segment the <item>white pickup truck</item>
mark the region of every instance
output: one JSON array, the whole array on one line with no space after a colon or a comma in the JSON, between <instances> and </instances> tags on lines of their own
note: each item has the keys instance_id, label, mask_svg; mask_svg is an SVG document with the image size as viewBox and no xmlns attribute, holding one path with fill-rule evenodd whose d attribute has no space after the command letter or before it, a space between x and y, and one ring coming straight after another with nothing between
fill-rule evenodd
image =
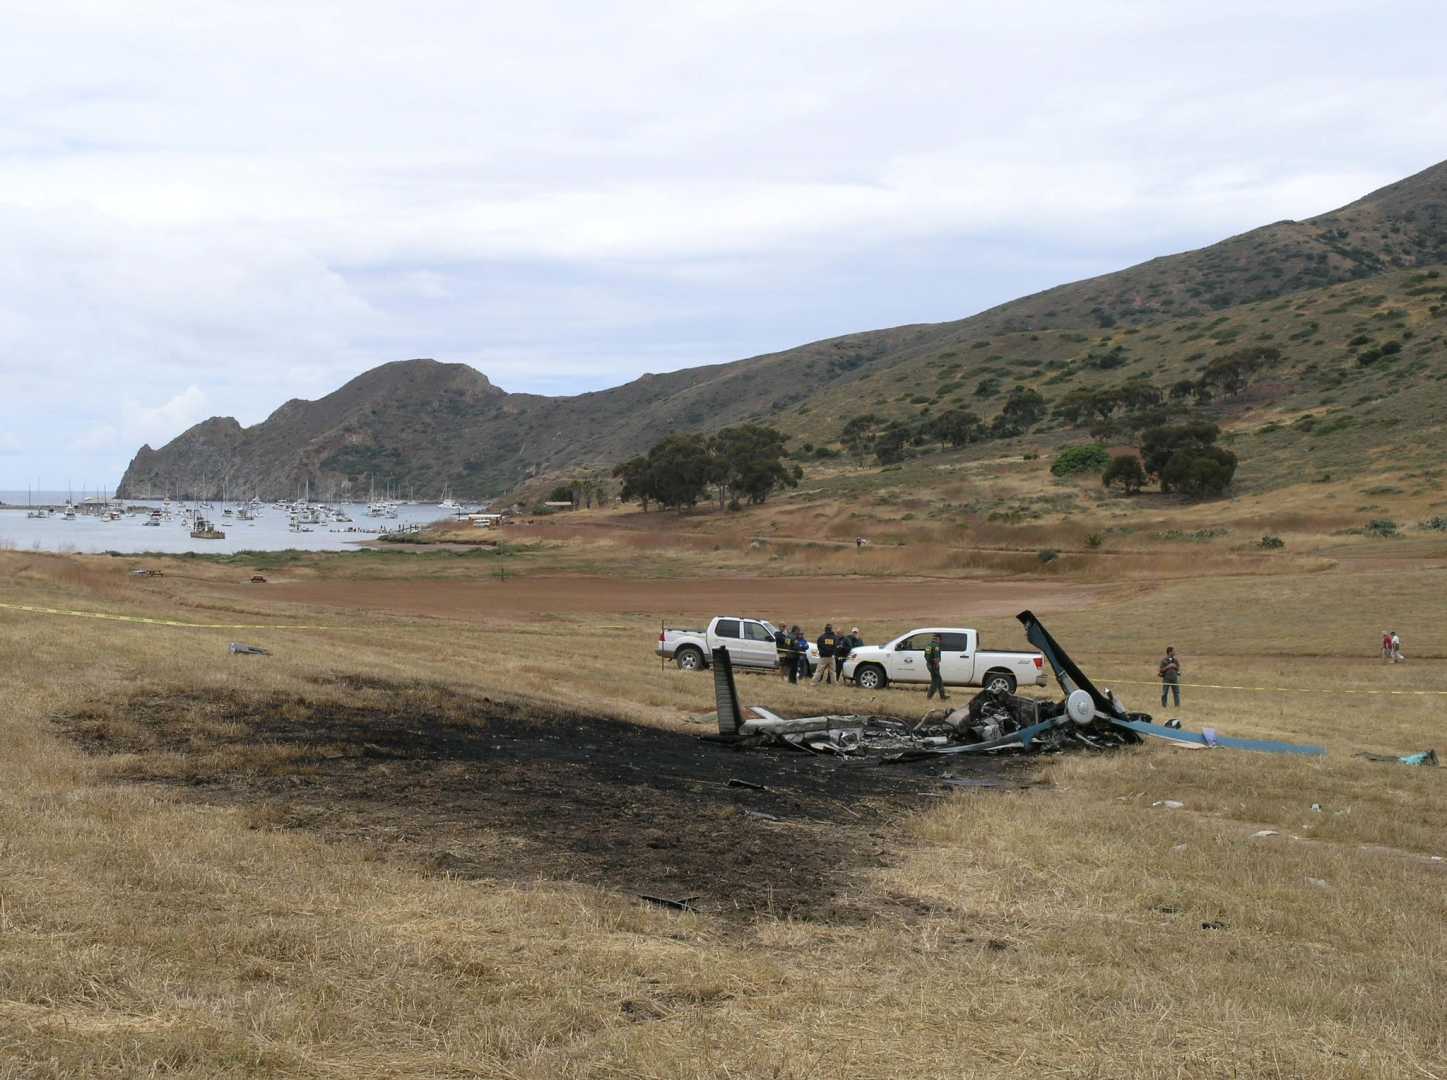
<instances>
[{"instance_id":1,"label":"white pickup truck","mask_svg":"<svg viewBox=\"0 0 1447 1080\"><path fill-rule=\"evenodd\" d=\"M929 674L924 663L924 650L935 634L941 635L941 677L945 686L978 686L1012 692L1020 685L1030 683L1043 687L1048 683L1043 656L1038 653L1013 651L981 651L977 631L972 629L927 627L913 630L883 645L858 647L851 652L842 669L842 674L863 689L880 689L892 683L929 683Z\"/></svg>"},{"instance_id":2,"label":"white pickup truck","mask_svg":"<svg viewBox=\"0 0 1447 1080\"><path fill-rule=\"evenodd\" d=\"M708 666L714 647L727 647L733 665L738 668L771 669L778 667L777 647L775 641L776 628L768 621L734 616L721 616L713 618L705 630L666 627L661 630L656 649L657 655L672 660L683 670L702 670ZM810 644L810 672L818 663L817 646Z\"/></svg>"}]
</instances>

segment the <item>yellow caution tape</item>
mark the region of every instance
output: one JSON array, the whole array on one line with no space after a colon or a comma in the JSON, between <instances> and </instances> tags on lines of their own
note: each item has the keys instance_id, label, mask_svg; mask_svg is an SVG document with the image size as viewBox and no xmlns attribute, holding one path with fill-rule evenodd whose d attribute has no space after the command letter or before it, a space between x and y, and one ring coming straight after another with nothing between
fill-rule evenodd
<instances>
[{"instance_id":1,"label":"yellow caution tape","mask_svg":"<svg viewBox=\"0 0 1447 1080\"><path fill-rule=\"evenodd\" d=\"M1183 689L1221 689L1243 691L1281 693L1350 695L1409 696L1447 696L1447 691L1415 690L1386 690L1331 688L1301 688L1261 687L1215 684L1178 683L1164 685L1178 685ZM1102 683L1161 686L1161 680L1142 680L1101 678Z\"/></svg>"},{"instance_id":2,"label":"yellow caution tape","mask_svg":"<svg viewBox=\"0 0 1447 1080\"><path fill-rule=\"evenodd\" d=\"M246 630L333 630L346 628L320 625L286 624L208 624L98 612L51 608L35 605L15 604L0 602L0 609L42 614L79 617L101 620L161 626L197 629Z\"/></svg>"}]
</instances>

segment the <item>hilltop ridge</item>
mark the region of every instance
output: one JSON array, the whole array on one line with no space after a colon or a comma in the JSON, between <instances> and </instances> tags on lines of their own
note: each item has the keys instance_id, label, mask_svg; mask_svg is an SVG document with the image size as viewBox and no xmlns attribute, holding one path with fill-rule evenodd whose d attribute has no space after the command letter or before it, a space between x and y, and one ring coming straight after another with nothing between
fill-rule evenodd
<instances>
[{"instance_id":1,"label":"hilltop ridge","mask_svg":"<svg viewBox=\"0 0 1447 1080\"><path fill-rule=\"evenodd\" d=\"M672 430L708 430L743 421L764 422L821 445L831 442L850 415L908 416L960 403L988 413L1003 383L1029 384L1050 398L1097 377L1084 361L1091 347L1119 347L1132 354L1123 375L1146 376L1152 352L1156 376L1189 377L1216 351L1279 332L1250 329L1245 320L1276 321L1290 361L1277 399L1303 408L1331 402L1320 372L1330 366L1338 385L1360 376L1348 342L1375 328L1347 310L1310 319L1306 311L1327 312L1343 299L1359 305L1349 286L1372 279L1392 280L1393 305L1382 292L1369 317L1420 338L1399 358L1436 368L1442 361L1436 286L1407 280L1401 272L1447 262L1447 161L1312 219L1274 223L1197 250L1164 256L1114 273L1045 290L960 320L849 334L743 360L641 377L618 387L567 397L507 393L468 365L427 360L395 361L367 371L316 402L291 400L248 429L229 418L211 418L158 449L141 447L119 488L128 497L180 492L219 494L223 485L269 497L311 490L356 496L374 482L434 494L448 488L468 498L495 495L536 474L584 466L605 467L645 448ZM1292 315L1256 311L1260 304L1299 297ZM1220 324L1205 332L1196 323L1207 316ZM1427 388L1434 402L1441 382Z\"/></svg>"}]
</instances>

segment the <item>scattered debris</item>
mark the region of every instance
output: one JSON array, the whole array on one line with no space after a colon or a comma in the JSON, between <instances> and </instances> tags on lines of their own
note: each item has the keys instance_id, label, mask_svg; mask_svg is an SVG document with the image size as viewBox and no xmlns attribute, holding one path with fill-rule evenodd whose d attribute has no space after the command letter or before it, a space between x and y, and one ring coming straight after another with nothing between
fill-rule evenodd
<instances>
[{"instance_id":1,"label":"scattered debris","mask_svg":"<svg viewBox=\"0 0 1447 1080\"><path fill-rule=\"evenodd\" d=\"M1155 724L1149 714L1127 712L1110 690L1098 690L1032 614L1027 610L1018 615L1029 641L1045 656L1066 696L1062 702L1025 697L999 689L981 691L967 705L943 714L936 709L913 723L898 717L874 715L832 715L787 719L759 706L740 707L730 655L725 647L712 650L719 738L741 748L788 746L808 752L849 757L872 754L884 761L902 761L942 755L988 753L1001 750L1052 751L1075 748L1102 750L1141 742L1142 735L1160 738L1185 748L1224 747L1265 752L1322 755L1324 748L1273 741L1229 738L1209 728L1198 734L1181 730L1179 724Z\"/></svg>"},{"instance_id":2,"label":"scattered debris","mask_svg":"<svg viewBox=\"0 0 1447 1080\"><path fill-rule=\"evenodd\" d=\"M1354 756L1375 762L1394 763L1416 766L1428 766L1435 767L1440 764L1435 749L1428 749L1421 752L1407 755L1389 755L1367 752L1360 752Z\"/></svg>"},{"instance_id":3,"label":"scattered debris","mask_svg":"<svg viewBox=\"0 0 1447 1080\"><path fill-rule=\"evenodd\" d=\"M741 788L761 792L767 792L768 788L762 784L736 778L730 778L727 782L727 786L733 788Z\"/></svg>"},{"instance_id":4,"label":"scattered debris","mask_svg":"<svg viewBox=\"0 0 1447 1080\"><path fill-rule=\"evenodd\" d=\"M1254 839L1274 837L1280 835L1279 831L1275 830L1260 830L1260 831L1253 833L1250 838Z\"/></svg>"},{"instance_id":5,"label":"scattered debris","mask_svg":"<svg viewBox=\"0 0 1447 1080\"><path fill-rule=\"evenodd\" d=\"M237 642L230 642L228 649L229 653L233 655L254 655L267 656L271 655L269 651L259 647Z\"/></svg>"},{"instance_id":6,"label":"scattered debris","mask_svg":"<svg viewBox=\"0 0 1447 1080\"><path fill-rule=\"evenodd\" d=\"M640 899L652 904L683 912L694 912L693 902L699 900L700 896L691 896L678 899L673 899L645 894L639 894Z\"/></svg>"},{"instance_id":7,"label":"scattered debris","mask_svg":"<svg viewBox=\"0 0 1447 1080\"><path fill-rule=\"evenodd\" d=\"M267 579L263 575L255 574L249 578L249 583L267 583Z\"/></svg>"},{"instance_id":8,"label":"scattered debris","mask_svg":"<svg viewBox=\"0 0 1447 1080\"><path fill-rule=\"evenodd\" d=\"M1227 928L1228 924L1223 921L1217 920L1202 922L1200 925L1202 930L1223 930Z\"/></svg>"},{"instance_id":9,"label":"scattered debris","mask_svg":"<svg viewBox=\"0 0 1447 1080\"><path fill-rule=\"evenodd\" d=\"M1322 808L1320 803L1313 803L1311 807L1311 811L1315 813L1322 813Z\"/></svg>"},{"instance_id":10,"label":"scattered debris","mask_svg":"<svg viewBox=\"0 0 1447 1080\"><path fill-rule=\"evenodd\" d=\"M1184 808L1184 803L1176 800L1158 800L1152 803L1152 807L1162 807L1172 810Z\"/></svg>"},{"instance_id":11,"label":"scattered debris","mask_svg":"<svg viewBox=\"0 0 1447 1080\"><path fill-rule=\"evenodd\" d=\"M130 576L149 578L158 577L163 577L164 573L159 570L145 568L130 570Z\"/></svg>"},{"instance_id":12,"label":"scattered debris","mask_svg":"<svg viewBox=\"0 0 1447 1080\"><path fill-rule=\"evenodd\" d=\"M1324 879L1308 877L1307 876L1306 881L1309 885L1319 888L1325 889L1330 887L1329 882Z\"/></svg>"}]
</instances>

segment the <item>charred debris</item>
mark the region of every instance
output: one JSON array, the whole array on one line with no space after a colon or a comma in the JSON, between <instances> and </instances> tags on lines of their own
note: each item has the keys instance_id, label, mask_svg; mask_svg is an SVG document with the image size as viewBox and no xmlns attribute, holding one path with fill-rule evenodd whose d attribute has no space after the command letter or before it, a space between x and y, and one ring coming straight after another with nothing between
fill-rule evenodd
<instances>
[{"instance_id":1,"label":"charred debris","mask_svg":"<svg viewBox=\"0 0 1447 1080\"><path fill-rule=\"evenodd\" d=\"M1199 732L1184 731L1177 720L1158 725L1149 714L1128 711L1109 689L1099 690L1029 610L1018 614L1028 640L1045 656L1065 697L1055 701L990 690L981 691L965 706L950 711L935 710L916 721L885 715L826 715L788 720L760 706L741 707L728 650L721 648L712 651L719 738L741 749L778 746L860 760L899 761L963 754L1056 752L1076 748L1102 751L1155 738L1186 748L1229 748L1274 753L1324 755L1321 747L1273 741L1230 738L1207 728Z\"/></svg>"}]
</instances>

